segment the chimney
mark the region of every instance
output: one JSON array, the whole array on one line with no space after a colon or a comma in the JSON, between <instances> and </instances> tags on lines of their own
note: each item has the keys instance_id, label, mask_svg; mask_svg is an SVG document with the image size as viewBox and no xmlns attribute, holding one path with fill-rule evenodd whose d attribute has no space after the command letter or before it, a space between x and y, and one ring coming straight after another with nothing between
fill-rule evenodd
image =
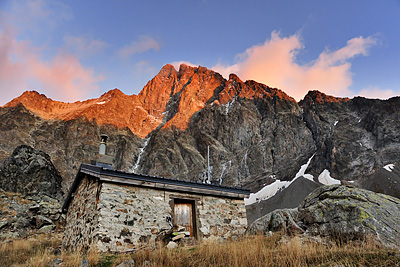
<instances>
[{"instance_id":1,"label":"chimney","mask_svg":"<svg viewBox=\"0 0 400 267\"><path fill-rule=\"evenodd\" d=\"M100 137L100 141L99 152L97 156L96 157L96 161L94 162L92 162L92 164L97 166L109 169L113 169L112 165L113 161L113 157L106 155L106 144L108 137L107 135L103 134L101 134Z\"/></svg>"},{"instance_id":2,"label":"chimney","mask_svg":"<svg viewBox=\"0 0 400 267\"><path fill-rule=\"evenodd\" d=\"M102 155L106 155L106 144L108 137L107 135L103 134L100 135L101 140L99 150L99 154Z\"/></svg>"}]
</instances>

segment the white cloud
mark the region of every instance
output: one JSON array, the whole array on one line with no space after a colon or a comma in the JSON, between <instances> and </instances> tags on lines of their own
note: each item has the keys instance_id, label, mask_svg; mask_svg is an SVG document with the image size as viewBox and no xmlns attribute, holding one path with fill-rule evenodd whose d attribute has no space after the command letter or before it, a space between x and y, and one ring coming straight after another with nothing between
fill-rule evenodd
<instances>
[{"instance_id":1,"label":"white cloud","mask_svg":"<svg viewBox=\"0 0 400 267\"><path fill-rule=\"evenodd\" d=\"M198 65L199 64L194 64L188 61L176 61L171 63L170 64L176 69L174 70L179 71L180 65L183 64L193 67L197 67Z\"/></svg>"},{"instance_id":2,"label":"white cloud","mask_svg":"<svg viewBox=\"0 0 400 267\"><path fill-rule=\"evenodd\" d=\"M133 73L134 71L135 75L144 75L146 76L153 75L157 74L157 69L146 61L145 60L141 60L135 64L133 68Z\"/></svg>"},{"instance_id":3,"label":"white cloud","mask_svg":"<svg viewBox=\"0 0 400 267\"><path fill-rule=\"evenodd\" d=\"M244 80L255 80L270 86L282 89L291 96L298 100L302 99L306 93L310 90L316 89L336 96L347 96L351 94L349 88L352 83L352 76L350 59L358 55L367 55L369 48L377 42L371 37L364 38L360 36L352 39L347 42L346 46L335 51L325 51L321 53L317 59L307 64L299 65L296 60L298 53L304 48L299 35L293 35L289 37L281 37L278 32L272 32L271 38L266 40L263 44L253 46L237 56L238 60L237 64L225 66L221 64L218 64L212 68L227 77L232 71Z\"/></svg>"},{"instance_id":4,"label":"white cloud","mask_svg":"<svg viewBox=\"0 0 400 267\"><path fill-rule=\"evenodd\" d=\"M123 58L129 57L133 55L142 53L152 49L156 51L160 51L161 44L152 37L144 35L140 35L137 41L132 41L130 44L123 47L119 50L119 55Z\"/></svg>"},{"instance_id":5,"label":"white cloud","mask_svg":"<svg viewBox=\"0 0 400 267\"><path fill-rule=\"evenodd\" d=\"M58 24L70 20L73 16L69 6L58 0L11 0L7 14L7 19L12 22L13 25L17 27L20 32L24 32L33 33L54 30Z\"/></svg>"},{"instance_id":6,"label":"white cloud","mask_svg":"<svg viewBox=\"0 0 400 267\"><path fill-rule=\"evenodd\" d=\"M362 90L357 94L355 95L362 96L367 98L382 99L388 99L394 96L399 96L400 94L400 92L395 92L394 90L388 89L382 89L378 87L369 87L371 88L366 88Z\"/></svg>"},{"instance_id":7,"label":"white cloud","mask_svg":"<svg viewBox=\"0 0 400 267\"><path fill-rule=\"evenodd\" d=\"M74 36L68 35L64 37L64 41L67 47L74 52L81 56L90 55L100 53L109 45L107 43L98 39L90 38L92 37L80 36Z\"/></svg>"}]
</instances>

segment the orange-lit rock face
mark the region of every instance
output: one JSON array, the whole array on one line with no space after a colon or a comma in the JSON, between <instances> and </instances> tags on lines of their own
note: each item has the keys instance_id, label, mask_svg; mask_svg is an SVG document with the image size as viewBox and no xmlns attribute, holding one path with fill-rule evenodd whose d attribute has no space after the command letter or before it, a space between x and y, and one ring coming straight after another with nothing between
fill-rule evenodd
<instances>
[{"instance_id":1,"label":"orange-lit rock face","mask_svg":"<svg viewBox=\"0 0 400 267\"><path fill-rule=\"evenodd\" d=\"M189 67L185 65L181 65L178 75L178 82L175 89L173 98L178 102L176 110L170 112L175 112L174 116L163 126L165 127L169 127L173 125L183 130L186 128L192 115L204 107L206 103L213 95L215 90L223 85L225 81L221 75L203 67L195 68Z\"/></svg>"},{"instance_id":2,"label":"orange-lit rock face","mask_svg":"<svg viewBox=\"0 0 400 267\"><path fill-rule=\"evenodd\" d=\"M143 109L137 95L130 96L123 94L119 89L114 89L104 94L100 97L96 99L91 99L83 102L65 103L52 100L36 92L27 92L5 105L11 107L21 103L28 109L34 112L44 119L50 119L71 120L83 116L91 120L95 120L99 125L112 124L120 128L128 127L134 133L142 137L144 137L161 123L161 120L152 117L147 111Z\"/></svg>"},{"instance_id":3,"label":"orange-lit rock face","mask_svg":"<svg viewBox=\"0 0 400 267\"><path fill-rule=\"evenodd\" d=\"M99 125L112 124L122 128L127 127L134 133L143 138L163 123L163 127L175 126L180 129L185 130L192 115L203 108L208 102L221 103L227 103L235 97L248 98L267 98L276 96L291 101L295 101L279 89L270 88L265 85L250 81L243 82L234 74L230 75L229 80L224 79L220 74L202 67L195 68L182 64L177 72L172 65L165 65L157 75L147 83L139 95L126 95L117 89L112 90L95 99L91 99L83 102L65 103L53 100L36 92L27 92L5 105L11 107L21 103L28 109L34 112L44 119L54 119L69 120L84 116L91 120L95 120Z\"/></svg>"},{"instance_id":4,"label":"orange-lit rock face","mask_svg":"<svg viewBox=\"0 0 400 267\"><path fill-rule=\"evenodd\" d=\"M314 91L309 91L302 101L302 102L310 104L314 103L318 104L327 103L332 103L345 102L351 100L348 98L342 98L330 96L316 90L312 90Z\"/></svg>"},{"instance_id":5,"label":"orange-lit rock face","mask_svg":"<svg viewBox=\"0 0 400 267\"><path fill-rule=\"evenodd\" d=\"M235 74L231 74L228 81L226 83L225 88L221 91L219 95L219 99L220 103L226 103L232 100L234 96L251 99L260 98L268 98L276 96L289 101L296 101L287 95L287 94L280 90L275 88L271 88L263 84L258 83L254 81L250 81L242 82Z\"/></svg>"}]
</instances>

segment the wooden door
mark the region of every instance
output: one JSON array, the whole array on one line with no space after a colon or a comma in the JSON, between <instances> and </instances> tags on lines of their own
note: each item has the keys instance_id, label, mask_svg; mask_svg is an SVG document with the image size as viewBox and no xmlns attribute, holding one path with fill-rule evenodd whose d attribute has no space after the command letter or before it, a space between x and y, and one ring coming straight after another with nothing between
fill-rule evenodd
<instances>
[{"instance_id":1,"label":"wooden door","mask_svg":"<svg viewBox=\"0 0 400 267\"><path fill-rule=\"evenodd\" d=\"M181 226L185 227L185 231L186 231L190 232L190 236L194 236L193 233L193 205L190 203L175 203L174 205L175 221L175 225L177 226Z\"/></svg>"}]
</instances>

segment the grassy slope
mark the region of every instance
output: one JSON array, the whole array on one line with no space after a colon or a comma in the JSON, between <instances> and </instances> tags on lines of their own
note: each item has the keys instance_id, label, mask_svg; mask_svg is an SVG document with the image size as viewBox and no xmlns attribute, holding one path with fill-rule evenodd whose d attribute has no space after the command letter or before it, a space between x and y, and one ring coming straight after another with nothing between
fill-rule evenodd
<instances>
[{"instance_id":1,"label":"grassy slope","mask_svg":"<svg viewBox=\"0 0 400 267\"><path fill-rule=\"evenodd\" d=\"M145 249L132 254L99 254L92 252L85 254L62 252L56 256L54 252L61 245L61 237L44 235L33 238L16 240L0 243L0 266L46 266L53 260L57 258L63 260L63 266L80 266L82 259L88 259L90 266L115 266L128 259L134 259L137 266L219 266L239 267L246 266L334 266L338 265L351 266L400 266L400 256L389 255L390 250L380 248L370 241L361 242L350 244L334 244L324 245L306 241L298 237L287 239L278 234L268 237L249 237L241 240L219 243L207 242L194 247L187 247L170 250L162 248Z\"/></svg>"}]
</instances>

